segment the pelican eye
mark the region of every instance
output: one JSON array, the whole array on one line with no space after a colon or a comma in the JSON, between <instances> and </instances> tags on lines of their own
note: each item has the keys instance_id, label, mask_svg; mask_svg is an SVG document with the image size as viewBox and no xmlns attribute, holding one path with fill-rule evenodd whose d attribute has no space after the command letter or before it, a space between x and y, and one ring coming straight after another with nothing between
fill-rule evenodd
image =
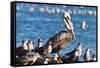
<instances>
[{"instance_id":1,"label":"pelican eye","mask_svg":"<svg viewBox=\"0 0 100 68\"><path fill-rule=\"evenodd\" d=\"M69 20L69 16L67 16L68 21Z\"/></svg>"}]
</instances>

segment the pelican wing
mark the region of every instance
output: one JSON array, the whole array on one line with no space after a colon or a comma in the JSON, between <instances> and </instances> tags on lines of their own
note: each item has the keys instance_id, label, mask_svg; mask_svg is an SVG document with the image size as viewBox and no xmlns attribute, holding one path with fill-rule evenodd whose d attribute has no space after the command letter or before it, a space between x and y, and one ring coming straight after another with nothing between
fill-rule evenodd
<instances>
[{"instance_id":1,"label":"pelican wing","mask_svg":"<svg viewBox=\"0 0 100 68\"><path fill-rule=\"evenodd\" d=\"M47 45L50 40L53 51L55 51L55 52L60 50L64 48L67 44L68 43L70 42L71 34L65 31L62 31L58 33L49 39L46 45Z\"/></svg>"}]
</instances>

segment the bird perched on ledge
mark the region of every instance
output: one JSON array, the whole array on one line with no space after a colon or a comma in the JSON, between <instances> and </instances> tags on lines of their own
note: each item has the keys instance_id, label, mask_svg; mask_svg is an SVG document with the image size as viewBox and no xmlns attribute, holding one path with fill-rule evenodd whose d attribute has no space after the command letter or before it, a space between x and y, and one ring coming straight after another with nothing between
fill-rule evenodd
<instances>
[{"instance_id":1,"label":"bird perched on ledge","mask_svg":"<svg viewBox=\"0 0 100 68\"><path fill-rule=\"evenodd\" d=\"M43 43L42 44L42 39L38 39L38 45L35 49L35 52L38 52L39 54L43 54L44 50Z\"/></svg>"},{"instance_id":2,"label":"bird perched on ledge","mask_svg":"<svg viewBox=\"0 0 100 68\"><path fill-rule=\"evenodd\" d=\"M42 53L46 56L47 56L52 52L52 48L51 43L50 41L47 46L46 45L44 52Z\"/></svg>"},{"instance_id":3,"label":"bird perched on ledge","mask_svg":"<svg viewBox=\"0 0 100 68\"><path fill-rule=\"evenodd\" d=\"M91 57L90 50L91 52L90 48L87 48L85 53L84 56L84 60L87 62L91 60Z\"/></svg>"},{"instance_id":4,"label":"bird perched on ledge","mask_svg":"<svg viewBox=\"0 0 100 68\"><path fill-rule=\"evenodd\" d=\"M78 47L65 54L63 60L64 58L64 62L79 62L81 60L79 60L82 53L82 49L83 43L79 42L81 43L78 43Z\"/></svg>"},{"instance_id":5,"label":"bird perched on ledge","mask_svg":"<svg viewBox=\"0 0 100 68\"><path fill-rule=\"evenodd\" d=\"M74 27L72 22L71 21L71 17L69 13L65 11L64 14L64 22L67 28L66 30L68 31L61 31L52 37L50 38L49 39L46 44L45 46L47 46L49 41L50 43L51 41L52 51L51 53L57 53L62 49L66 47L70 42L72 37L74 37L75 41L76 39L74 32Z\"/></svg>"}]
</instances>

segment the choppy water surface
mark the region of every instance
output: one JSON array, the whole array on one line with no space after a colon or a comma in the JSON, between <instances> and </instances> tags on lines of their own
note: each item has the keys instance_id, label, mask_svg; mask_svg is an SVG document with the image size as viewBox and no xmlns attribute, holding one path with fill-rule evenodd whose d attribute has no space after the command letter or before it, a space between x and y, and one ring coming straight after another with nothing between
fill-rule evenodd
<instances>
[{"instance_id":1,"label":"choppy water surface","mask_svg":"<svg viewBox=\"0 0 100 68\"><path fill-rule=\"evenodd\" d=\"M74 25L74 28L77 39L76 41L72 39L72 40L68 46L59 52L62 54L62 55L70 51L74 48L78 46L76 45L80 42L83 42L85 46L83 49L82 56L83 56L86 50L86 48L88 48L92 49L92 54L95 54L96 56L96 8L94 7L86 7L72 6L68 6L62 5L64 6L58 5L54 5L38 4L31 4L17 3L16 10L16 44L17 46L15 47L19 47L21 45L21 41L24 39L29 39L34 41L34 47L38 46L37 45L37 41L40 37L43 41L44 46L45 45L47 40L54 35L59 32L63 30L64 30L68 31L67 30L64 26L63 15L62 11L65 10L69 11L69 12L71 15L72 21ZM84 20L87 24L88 26L89 27L85 30L80 29L80 25L81 25ZM48 11L44 11L40 8L46 8L50 10L47 12ZM52 12L48 12L51 10L52 10Z\"/></svg>"}]
</instances>

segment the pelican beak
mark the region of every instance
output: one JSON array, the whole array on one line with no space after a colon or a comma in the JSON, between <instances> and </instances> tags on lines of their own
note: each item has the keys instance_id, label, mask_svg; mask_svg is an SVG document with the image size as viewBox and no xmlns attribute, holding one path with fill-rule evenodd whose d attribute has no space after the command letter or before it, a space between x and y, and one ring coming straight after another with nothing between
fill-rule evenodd
<instances>
[{"instance_id":1,"label":"pelican beak","mask_svg":"<svg viewBox=\"0 0 100 68\"><path fill-rule=\"evenodd\" d=\"M76 40L76 37L74 31L72 27L73 27L71 23L71 21L67 20L67 22L71 30L74 40Z\"/></svg>"},{"instance_id":2,"label":"pelican beak","mask_svg":"<svg viewBox=\"0 0 100 68\"><path fill-rule=\"evenodd\" d=\"M72 29L72 34L75 41L76 39L76 37L74 31Z\"/></svg>"}]
</instances>

